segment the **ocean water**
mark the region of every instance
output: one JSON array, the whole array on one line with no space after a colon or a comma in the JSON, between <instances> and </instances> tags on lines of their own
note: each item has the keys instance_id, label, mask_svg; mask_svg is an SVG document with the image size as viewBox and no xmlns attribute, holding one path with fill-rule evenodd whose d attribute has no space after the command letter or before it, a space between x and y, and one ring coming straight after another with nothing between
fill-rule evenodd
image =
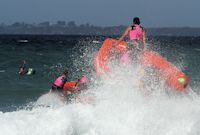
<instances>
[{"instance_id":1,"label":"ocean water","mask_svg":"<svg viewBox=\"0 0 200 135\"><path fill-rule=\"evenodd\" d=\"M56 135L131 135L200 135L200 100L199 96L200 86L200 37L150 37L148 44L149 48L160 53L164 57L190 76L190 85L186 92L181 93L174 90L170 93L161 86L149 86L154 90L149 94L145 94L146 89L138 86L138 77L139 67L132 66L126 69L116 67L116 73L108 79L104 80L98 80L94 73L93 58L106 37L74 36L8 36L0 36L0 131L0 135ZM92 96L91 102L73 103L69 104L61 102L57 95L53 95L47 94L54 79L66 68L70 71L69 80L75 80L82 74L86 74L89 78L91 82L87 92L81 95L82 98ZM36 69L36 74L32 76L18 76L18 70L23 60L26 60L27 66ZM150 80L151 83L156 80Z\"/></svg>"}]
</instances>

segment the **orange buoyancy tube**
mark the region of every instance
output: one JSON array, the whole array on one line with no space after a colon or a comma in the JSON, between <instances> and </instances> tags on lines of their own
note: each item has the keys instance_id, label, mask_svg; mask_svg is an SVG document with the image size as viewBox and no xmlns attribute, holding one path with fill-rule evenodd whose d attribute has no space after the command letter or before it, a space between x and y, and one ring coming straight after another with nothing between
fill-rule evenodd
<instances>
[{"instance_id":1,"label":"orange buoyancy tube","mask_svg":"<svg viewBox=\"0 0 200 135\"><path fill-rule=\"evenodd\" d=\"M109 66L108 65L110 56L111 58L111 53L112 49L116 48L118 54L119 53L124 53L126 50L127 43L125 41L121 41L117 46L113 46L113 44L117 42L118 40L110 38L107 38L104 42L102 46L98 52L94 60L95 67L97 75L100 76L101 76L106 73L110 73L111 71Z\"/></svg>"},{"instance_id":2,"label":"orange buoyancy tube","mask_svg":"<svg viewBox=\"0 0 200 135\"><path fill-rule=\"evenodd\" d=\"M180 91L184 91L185 89L189 84L190 83L189 78L186 74L179 70L179 69L169 62L164 58L157 53L153 51L146 51L142 54L141 55L140 60L143 65L155 67L157 69L161 71L161 76L162 76L166 79L167 85Z\"/></svg>"},{"instance_id":3,"label":"orange buoyancy tube","mask_svg":"<svg viewBox=\"0 0 200 135\"><path fill-rule=\"evenodd\" d=\"M63 87L63 93L66 94L68 90L74 90L74 89L76 86L77 82L76 81L72 81L70 82L66 82Z\"/></svg>"}]
</instances>

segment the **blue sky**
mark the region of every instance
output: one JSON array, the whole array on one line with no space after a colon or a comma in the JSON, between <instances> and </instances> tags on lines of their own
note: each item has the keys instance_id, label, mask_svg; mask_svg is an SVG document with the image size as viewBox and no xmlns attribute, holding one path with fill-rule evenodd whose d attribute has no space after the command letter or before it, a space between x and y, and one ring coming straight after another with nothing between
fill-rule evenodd
<instances>
[{"instance_id":1,"label":"blue sky","mask_svg":"<svg viewBox=\"0 0 200 135\"><path fill-rule=\"evenodd\" d=\"M123 25L127 25L131 24L133 16L137 16L141 18L142 25L148 27L181 27L185 26L194 27L200 27L200 0L136 0L85 0L0 0L0 22L6 23L10 24L17 21L21 22L23 21L29 23L36 23L45 21L49 21L55 23L59 20L71 21L72 20L79 24L89 23L89 24L101 26L114 26L122 24Z\"/></svg>"}]
</instances>

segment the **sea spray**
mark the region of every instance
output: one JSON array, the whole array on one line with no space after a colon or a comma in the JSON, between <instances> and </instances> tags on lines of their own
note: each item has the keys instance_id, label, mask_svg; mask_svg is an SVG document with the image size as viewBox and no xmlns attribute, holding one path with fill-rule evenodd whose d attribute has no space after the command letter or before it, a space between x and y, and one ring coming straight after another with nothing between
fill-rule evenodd
<instances>
[{"instance_id":1,"label":"sea spray","mask_svg":"<svg viewBox=\"0 0 200 135\"><path fill-rule=\"evenodd\" d=\"M90 79L91 83L88 89L87 93L93 93L94 97L93 103L78 103L74 102L69 104L61 102L56 95L50 95L46 94L41 96L38 100L33 103L32 108L26 109L27 108L21 109L11 112L0 113L0 135L47 135L107 135L125 135L123 134L143 135L198 135L200 131L199 125L200 121L200 101L199 96L192 92L180 93L172 89L168 89L163 85L158 82L156 74L151 70L147 72L152 73L145 82L150 82L151 85L144 86L140 81L141 77L140 71L143 67L132 65L127 68L115 66L114 65L112 74L106 79L101 79L97 80L92 68L92 60L86 58L92 58L96 53L88 53L79 59L84 59L84 63L91 66L84 67L83 62L79 63L77 59L74 64L76 69L83 67L84 74L87 74L90 70ZM74 79L78 74L79 73L74 73ZM195 90L199 90L198 86ZM78 57L74 55L73 58ZM49 104L47 105L40 105L42 104ZM46 91L48 93L48 87Z\"/></svg>"}]
</instances>

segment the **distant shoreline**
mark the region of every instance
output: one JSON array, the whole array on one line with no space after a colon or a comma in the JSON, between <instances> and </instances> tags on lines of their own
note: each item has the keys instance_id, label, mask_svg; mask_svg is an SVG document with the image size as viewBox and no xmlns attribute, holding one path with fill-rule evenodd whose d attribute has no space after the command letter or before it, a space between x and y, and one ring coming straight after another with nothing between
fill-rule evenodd
<instances>
[{"instance_id":1,"label":"distant shoreline","mask_svg":"<svg viewBox=\"0 0 200 135\"><path fill-rule=\"evenodd\" d=\"M98 36L102 35L107 36L111 35L115 35L117 36L122 34L126 28L127 26L122 25L118 26L113 26L105 27L95 26L88 24L84 24L78 25L73 21L71 21L67 23L64 21L59 21L55 24L51 24L50 22L44 22L37 24L27 24L23 22L17 22L11 25L7 25L2 23L0 25L0 35L89 35L94 35ZM146 28L148 37L149 36L196 36L194 37L200 36L200 28L186 27L163 27L161 28Z\"/></svg>"}]
</instances>

